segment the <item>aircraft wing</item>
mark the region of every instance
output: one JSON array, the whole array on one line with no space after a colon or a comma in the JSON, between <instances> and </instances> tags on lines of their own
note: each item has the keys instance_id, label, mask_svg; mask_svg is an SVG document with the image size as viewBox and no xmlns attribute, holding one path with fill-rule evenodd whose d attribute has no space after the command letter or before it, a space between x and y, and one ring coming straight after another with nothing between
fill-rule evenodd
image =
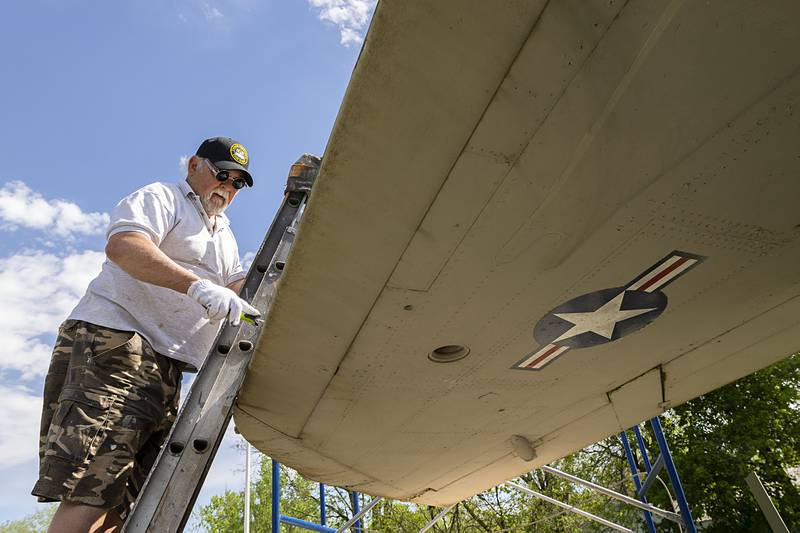
<instances>
[{"instance_id":1,"label":"aircraft wing","mask_svg":"<svg viewBox=\"0 0 800 533\"><path fill-rule=\"evenodd\" d=\"M336 121L314 189L235 412L237 428L260 450L312 479L376 495L433 505L450 504L563 456L772 363L800 348L800 267L800 3L793 1L544 1L380 1ZM522 457L516 435L533 446L536 458Z\"/></svg>"}]
</instances>

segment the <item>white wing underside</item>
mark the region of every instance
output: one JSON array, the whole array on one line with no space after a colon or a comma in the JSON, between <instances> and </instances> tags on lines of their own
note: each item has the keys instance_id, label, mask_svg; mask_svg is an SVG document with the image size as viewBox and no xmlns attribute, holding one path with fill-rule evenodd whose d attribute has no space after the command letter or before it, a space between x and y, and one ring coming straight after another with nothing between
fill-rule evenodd
<instances>
[{"instance_id":1,"label":"white wing underside","mask_svg":"<svg viewBox=\"0 0 800 533\"><path fill-rule=\"evenodd\" d=\"M800 24L800 3L792 1L545 1L420 0L380 2L333 130L321 170L236 410L235 421L242 434L262 451L310 478L372 494L435 505L450 504L553 460L783 358L800 347L800 213ZM565 350L537 372L521 371L511 367L541 347L531 332L548 311L582 294L625 285L675 249L707 258L664 290L669 302L662 315L636 333L591 347ZM427 358L432 349L463 344L470 353L455 363L437 364ZM535 445L537 457L528 463L513 454L511 435L523 435Z\"/></svg>"}]
</instances>

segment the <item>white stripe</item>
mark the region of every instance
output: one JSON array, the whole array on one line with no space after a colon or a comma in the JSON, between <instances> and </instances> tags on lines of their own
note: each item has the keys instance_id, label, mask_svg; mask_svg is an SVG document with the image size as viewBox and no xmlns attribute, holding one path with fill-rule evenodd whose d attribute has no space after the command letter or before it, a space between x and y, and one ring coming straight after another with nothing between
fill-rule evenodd
<instances>
[{"instance_id":1,"label":"white stripe","mask_svg":"<svg viewBox=\"0 0 800 533\"><path fill-rule=\"evenodd\" d=\"M532 368L537 369L542 367L569 349L570 347L564 346L543 360L538 363Z\"/></svg>"},{"instance_id":2,"label":"white stripe","mask_svg":"<svg viewBox=\"0 0 800 533\"><path fill-rule=\"evenodd\" d=\"M676 255L671 257L666 260L643 278L638 281L633 285L626 290L636 290L640 287L644 285L651 279L658 274L664 270L668 268L676 262L683 258L683 256Z\"/></svg>"},{"instance_id":3,"label":"white stripe","mask_svg":"<svg viewBox=\"0 0 800 533\"><path fill-rule=\"evenodd\" d=\"M677 276L685 271L696 263L698 261L694 259L689 259L680 267L676 269L672 272L647 289L646 288L646 292L652 292L658 289Z\"/></svg>"},{"instance_id":4,"label":"white stripe","mask_svg":"<svg viewBox=\"0 0 800 533\"><path fill-rule=\"evenodd\" d=\"M526 359L522 362L516 366L521 368L526 366L532 362L537 358L547 351L555 346L551 344L547 345L531 355Z\"/></svg>"}]
</instances>

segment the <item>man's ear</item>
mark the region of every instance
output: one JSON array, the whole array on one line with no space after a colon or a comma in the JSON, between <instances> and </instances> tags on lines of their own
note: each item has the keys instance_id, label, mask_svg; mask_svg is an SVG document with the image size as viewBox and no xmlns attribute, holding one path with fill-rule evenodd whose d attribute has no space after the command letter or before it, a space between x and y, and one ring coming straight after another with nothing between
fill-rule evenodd
<instances>
[{"instance_id":1,"label":"man's ear","mask_svg":"<svg viewBox=\"0 0 800 533\"><path fill-rule=\"evenodd\" d=\"M192 155L189 160L187 166L187 171L188 175L191 175L197 173L199 169L199 165L201 160L198 156Z\"/></svg>"}]
</instances>

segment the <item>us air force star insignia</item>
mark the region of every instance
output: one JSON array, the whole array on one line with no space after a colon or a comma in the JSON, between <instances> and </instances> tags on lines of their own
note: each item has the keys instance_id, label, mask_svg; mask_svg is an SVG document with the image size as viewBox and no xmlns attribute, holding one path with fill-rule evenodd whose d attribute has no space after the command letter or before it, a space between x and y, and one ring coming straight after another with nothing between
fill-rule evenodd
<instances>
[{"instance_id":1,"label":"us air force star insignia","mask_svg":"<svg viewBox=\"0 0 800 533\"><path fill-rule=\"evenodd\" d=\"M245 148L240 143L236 143L231 146L230 150L230 154L233 159L238 163L242 165L247 165L249 157L247 152Z\"/></svg>"},{"instance_id":2,"label":"us air force star insignia","mask_svg":"<svg viewBox=\"0 0 800 533\"><path fill-rule=\"evenodd\" d=\"M705 259L701 256L679 251L674 251L625 286L606 289L582 295L556 307L538 321L533 331L534 338L541 344L539 349L528 354L511 369L530 370L540 370L572 348L579 349L615 341L646 326L657 318L667 306L667 297L661 290Z\"/></svg>"}]
</instances>

